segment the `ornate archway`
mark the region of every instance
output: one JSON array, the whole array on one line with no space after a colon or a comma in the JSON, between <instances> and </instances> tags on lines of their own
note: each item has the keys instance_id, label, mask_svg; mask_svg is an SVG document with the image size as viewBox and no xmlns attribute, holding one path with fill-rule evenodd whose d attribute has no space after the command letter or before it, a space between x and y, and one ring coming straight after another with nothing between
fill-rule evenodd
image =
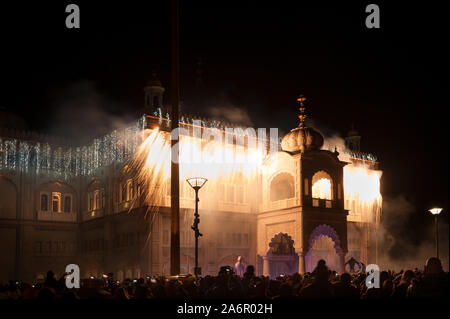
<instances>
[{"instance_id":1,"label":"ornate archway","mask_svg":"<svg viewBox=\"0 0 450 319\"><path fill-rule=\"evenodd\" d=\"M319 259L324 259L331 270L342 271L342 262L344 254L341 246L341 242L338 234L333 227L326 224L321 224L313 229L309 237L309 246L308 251L305 257L306 269L307 273L313 270Z\"/></svg>"},{"instance_id":2,"label":"ornate archway","mask_svg":"<svg viewBox=\"0 0 450 319\"><path fill-rule=\"evenodd\" d=\"M289 274L289 275L298 271L298 256L295 251L294 242L288 234L280 232L274 236L269 244L269 249L265 257L263 257L264 264L263 265L263 271L265 276L269 276L271 278L275 278L283 274Z\"/></svg>"}]
</instances>

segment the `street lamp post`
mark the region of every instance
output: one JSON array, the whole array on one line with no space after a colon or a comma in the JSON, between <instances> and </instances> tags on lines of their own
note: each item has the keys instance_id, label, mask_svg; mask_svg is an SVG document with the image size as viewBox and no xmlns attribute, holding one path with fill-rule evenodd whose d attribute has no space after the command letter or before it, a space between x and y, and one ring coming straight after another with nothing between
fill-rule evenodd
<instances>
[{"instance_id":1,"label":"street lamp post","mask_svg":"<svg viewBox=\"0 0 450 319\"><path fill-rule=\"evenodd\" d=\"M194 224L190 227L194 230L195 234L195 267L194 272L196 279L200 273L198 265L198 238L202 235L199 230L198 225L200 222L198 211L198 201L199 203L198 193L199 189L205 184L207 180L206 178L198 177L193 177L195 178L191 178L187 179L187 181L192 188L194 189L195 193L195 203Z\"/></svg>"},{"instance_id":2,"label":"street lamp post","mask_svg":"<svg viewBox=\"0 0 450 319\"><path fill-rule=\"evenodd\" d=\"M435 217L435 234L436 252L436 256L439 260L439 246L438 227L438 216L442 210L442 208L434 208L429 210L429 212L433 214Z\"/></svg>"}]
</instances>

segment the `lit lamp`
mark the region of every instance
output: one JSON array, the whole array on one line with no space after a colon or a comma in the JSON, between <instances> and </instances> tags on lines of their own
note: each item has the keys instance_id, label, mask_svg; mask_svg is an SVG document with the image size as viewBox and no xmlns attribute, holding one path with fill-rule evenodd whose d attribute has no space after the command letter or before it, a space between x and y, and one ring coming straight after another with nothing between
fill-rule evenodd
<instances>
[{"instance_id":1,"label":"lit lamp","mask_svg":"<svg viewBox=\"0 0 450 319\"><path fill-rule=\"evenodd\" d=\"M435 233L436 251L436 256L439 260L439 250L438 233L438 216L442 210L442 208L433 208L428 211L435 216Z\"/></svg>"},{"instance_id":2,"label":"lit lamp","mask_svg":"<svg viewBox=\"0 0 450 319\"><path fill-rule=\"evenodd\" d=\"M198 223L199 225L200 221L198 211L198 203L199 201L198 196L198 192L201 187L205 184L207 180L206 178L198 177L193 177L195 178L191 178L187 179L187 181L191 187L195 190L195 210L194 217L195 217L193 226L191 226L195 233L195 266L194 273L196 278L201 274L200 270L198 266L198 238L203 235L199 232Z\"/></svg>"}]
</instances>

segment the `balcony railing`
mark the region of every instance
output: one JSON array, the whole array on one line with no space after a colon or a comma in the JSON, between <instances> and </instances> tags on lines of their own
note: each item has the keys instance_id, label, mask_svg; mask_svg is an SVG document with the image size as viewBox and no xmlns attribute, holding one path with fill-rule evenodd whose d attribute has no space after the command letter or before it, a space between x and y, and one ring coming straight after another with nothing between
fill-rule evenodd
<instances>
[{"instance_id":1,"label":"balcony railing","mask_svg":"<svg viewBox=\"0 0 450 319\"><path fill-rule=\"evenodd\" d=\"M37 216L38 220L52 221L65 222L77 222L77 216L76 212L63 212L43 211L39 210Z\"/></svg>"},{"instance_id":2,"label":"balcony railing","mask_svg":"<svg viewBox=\"0 0 450 319\"><path fill-rule=\"evenodd\" d=\"M333 202L332 200L317 198L312 198L312 206L315 207L328 208L332 208L333 206Z\"/></svg>"}]
</instances>

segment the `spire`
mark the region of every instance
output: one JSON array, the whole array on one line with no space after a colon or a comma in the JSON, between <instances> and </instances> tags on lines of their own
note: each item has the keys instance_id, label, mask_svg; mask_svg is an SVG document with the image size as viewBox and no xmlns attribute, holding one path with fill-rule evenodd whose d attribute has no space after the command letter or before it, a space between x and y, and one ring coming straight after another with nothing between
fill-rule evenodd
<instances>
[{"instance_id":1,"label":"spire","mask_svg":"<svg viewBox=\"0 0 450 319\"><path fill-rule=\"evenodd\" d=\"M298 117L300 121L299 126L301 128L305 127L305 125L304 123L307 116L305 113L305 109L306 109L303 102L306 101L306 98L301 94L297 100L299 102L300 106L299 108L300 114Z\"/></svg>"}]
</instances>

